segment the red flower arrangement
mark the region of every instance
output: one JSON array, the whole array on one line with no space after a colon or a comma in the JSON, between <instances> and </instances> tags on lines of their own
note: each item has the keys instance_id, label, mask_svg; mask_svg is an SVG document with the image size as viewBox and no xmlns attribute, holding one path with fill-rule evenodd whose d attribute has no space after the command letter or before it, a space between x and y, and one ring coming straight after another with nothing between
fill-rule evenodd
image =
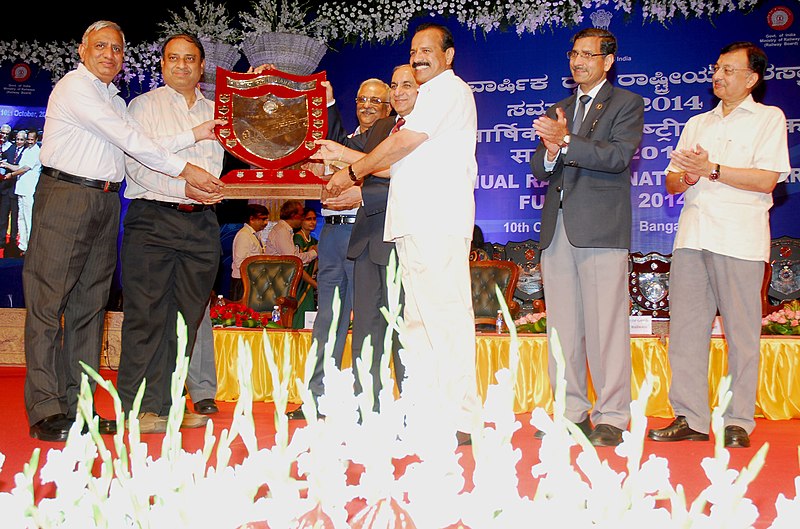
<instances>
[{"instance_id":1,"label":"red flower arrangement","mask_svg":"<svg viewBox=\"0 0 800 529\"><path fill-rule=\"evenodd\" d=\"M800 334L800 302L794 300L779 310L772 313L762 319L762 334L767 335L796 335Z\"/></svg>"},{"instance_id":2,"label":"red flower arrangement","mask_svg":"<svg viewBox=\"0 0 800 529\"><path fill-rule=\"evenodd\" d=\"M210 309L210 317L213 325L227 327L233 326L247 328L272 328L281 326L272 322L270 313L260 313L244 305L237 303L227 303L223 305L212 305Z\"/></svg>"}]
</instances>

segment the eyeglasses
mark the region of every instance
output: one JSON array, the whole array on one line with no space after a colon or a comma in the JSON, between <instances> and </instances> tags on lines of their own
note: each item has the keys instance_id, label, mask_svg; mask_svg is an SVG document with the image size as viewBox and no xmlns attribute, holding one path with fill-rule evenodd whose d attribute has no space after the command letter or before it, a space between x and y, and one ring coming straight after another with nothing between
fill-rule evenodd
<instances>
[{"instance_id":1,"label":"eyeglasses","mask_svg":"<svg viewBox=\"0 0 800 529\"><path fill-rule=\"evenodd\" d=\"M368 103L375 105L388 104L389 102L375 96L370 97L364 96L360 96L356 98L356 103L364 105Z\"/></svg>"},{"instance_id":2,"label":"eyeglasses","mask_svg":"<svg viewBox=\"0 0 800 529\"><path fill-rule=\"evenodd\" d=\"M605 53L592 53L585 51L579 52L575 50L570 50L566 52L568 59L573 60L579 57L585 60L588 60L594 57L599 56L604 56L609 54Z\"/></svg>"},{"instance_id":3,"label":"eyeglasses","mask_svg":"<svg viewBox=\"0 0 800 529\"><path fill-rule=\"evenodd\" d=\"M735 68L727 65L723 66L717 64L709 65L709 70L715 74L721 70L724 76L728 76L733 75L737 71L748 71L753 72L752 68Z\"/></svg>"}]
</instances>

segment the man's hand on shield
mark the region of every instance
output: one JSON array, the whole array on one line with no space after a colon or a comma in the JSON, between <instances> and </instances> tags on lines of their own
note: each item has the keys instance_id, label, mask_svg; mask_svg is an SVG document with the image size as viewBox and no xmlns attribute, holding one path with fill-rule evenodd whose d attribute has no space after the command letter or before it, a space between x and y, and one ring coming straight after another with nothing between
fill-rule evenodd
<instances>
[{"instance_id":1,"label":"man's hand on shield","mask_svg":"<svg viewBox=\"0 0 800 529\"><path fill-rule=\"evenodd\" d=\"M192 130L194 136L195 142L206 140L215 140L215 127L225 125L228 120L220 119L212 119L214 120L209 120L194 127Z\"/></svg>"},{"instance_id":2,"label":"man's hand on shield","mask_svg":"<svg viewBox=\"0 0 800 529\"><path fill-rule=\"evenodd\" d=\"M200 167L187 162L183 170L179 176L185 179L188 183L197 188L208 193L219 193L224 188L224 184L216 177Z\"/></svg>"}]
</instances>

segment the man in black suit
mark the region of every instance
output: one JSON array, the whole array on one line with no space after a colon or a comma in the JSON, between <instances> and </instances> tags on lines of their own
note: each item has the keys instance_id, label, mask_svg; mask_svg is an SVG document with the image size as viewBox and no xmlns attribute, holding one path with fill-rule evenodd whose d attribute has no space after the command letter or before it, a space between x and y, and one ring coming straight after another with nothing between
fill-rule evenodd
<instances>
[{"instance_id":1,"label":"man in black suit","mask_svg":"<svg viewBox=\"0 0 800 529\"><path fill-rule=\"evenodd\" d=\"M577 93L557 103L532 123L541 140L531 162L534 177L549 183L542 215L541 243L543 280L546 294L548 337L556 328L566 362L566 418L577 424L595 446L618 446L629 421L631 360L628 311L627 260L631 238L630 163L643 133L643 97L611 85L605 78L614 62L617 45L615 37L606 30L590 28L579 32L572 38L573 46L567 54L572 75L578 86ZM587 374L592 378L597 398L593 409L587 395ZM555 388L555 362L551 358L549 370L551 383Z\"/></svg>"},{"instance_id":2,"label":"man in black suit","mask_svg":"<svg viewBox=\"0 0 800 529\"><path fill-rule=\"evenodd\" d=\"M378 396L382 387L380 376L380 363L384 353L384 341L388 325L379 308L388 306L387 268L394 243L384 241L384 232L389 186L389 179L368 175L361 185L362 205L357 214L350 240L347 255L348 259L354 260L354 290L352 340L353 367L361 356L364 340L369 335L373 349L371 374L373 381L374 409L379 410ZM411 65L403 64L394 69L390 86L390 102L396 114L377 121L366 134L357 135L351 138L343 138L334 125L332 137L353 151L345 151L341 146L325 139L320 156L351 163L372 150L393 132L399 130L416 102L418 87ZM392 352L398 390L402 388L404 370L399 354L399 342L395 331L392 336ZM356 394L361 393L362 389L357 370L353 369L356 380ZM334 203L339 197L328 199Z\"/></svg>"}]
</instances>

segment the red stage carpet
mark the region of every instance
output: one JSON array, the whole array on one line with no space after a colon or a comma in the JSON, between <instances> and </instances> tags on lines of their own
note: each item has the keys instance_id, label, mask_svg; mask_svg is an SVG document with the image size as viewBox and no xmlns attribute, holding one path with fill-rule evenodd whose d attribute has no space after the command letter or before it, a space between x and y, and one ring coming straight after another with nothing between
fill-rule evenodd
<instances>
[{"instance_id":1,"label":"red stage carpet","mask_svg":"<svg viewBox=\"0 0 800 529\"><path fill-rule=\"evenodd\" d=\"M770 444L765 466L747 493L759 510L760 516L756 528L767 529L775 516L775 500L780 492L791 498L795 496L793 480L798 473L798 442L800 438L800 420L776 421L760 419L751 437L752 445L749 449L732 450L730 467L740 471L765 442ZM34 448L42 448L41 466L45 460L47 450L61 445L37 441L28 436L27 420L23 404L24 367L1 367L0 372L0 401L5 403L5 410L0 416L0 450L6 457L0 476L0 491L9 491L14 485L14 475L22 470L23 464L28 461ZM644 457L654 454L668 458L672 485L683 484L688 500L691 501L709 484L700 465L702 459L713 455L713 442L697 442L665 444L645 441ZM521 494L530 497L535 492L536 480L530 475L531 467L538 462L538 449L540 442L533 439L533 428L529 423L530 413L516 415L523 427L513 437L513 444L522 450L523 456L517 467ZM274 442L274 404L257 402L252 406L257 428L259 446L272 446ZM217 435L224 428L230 428L234 403L220 403L220 413L212 417ZM202 447L203 430L182 430L185 450L193 451ZM598 453L618 472L625 470L624 460L615 454L613 448L599 448ZM113 416L111 401L105 391L98 391L97 408L100 414L108 418ZM163 434L143 435L152 455L159 454ZM473 462L469 447L459 448L464 454L463 461L469 484ZM41 486L37 489L36 498L52 496L52 486ZM650 427L660 427L668 423L669 419L650 419ZM244 454L244 446L239 442L233 446L240 449L238 456L234 453L233 461L240 461ZM352 479L358 481L358 469L351 469ZM102 372L103 376L114 380L114 372ZM292 421L290 428L304 423Z\"/></svg>"}]
</instances>

